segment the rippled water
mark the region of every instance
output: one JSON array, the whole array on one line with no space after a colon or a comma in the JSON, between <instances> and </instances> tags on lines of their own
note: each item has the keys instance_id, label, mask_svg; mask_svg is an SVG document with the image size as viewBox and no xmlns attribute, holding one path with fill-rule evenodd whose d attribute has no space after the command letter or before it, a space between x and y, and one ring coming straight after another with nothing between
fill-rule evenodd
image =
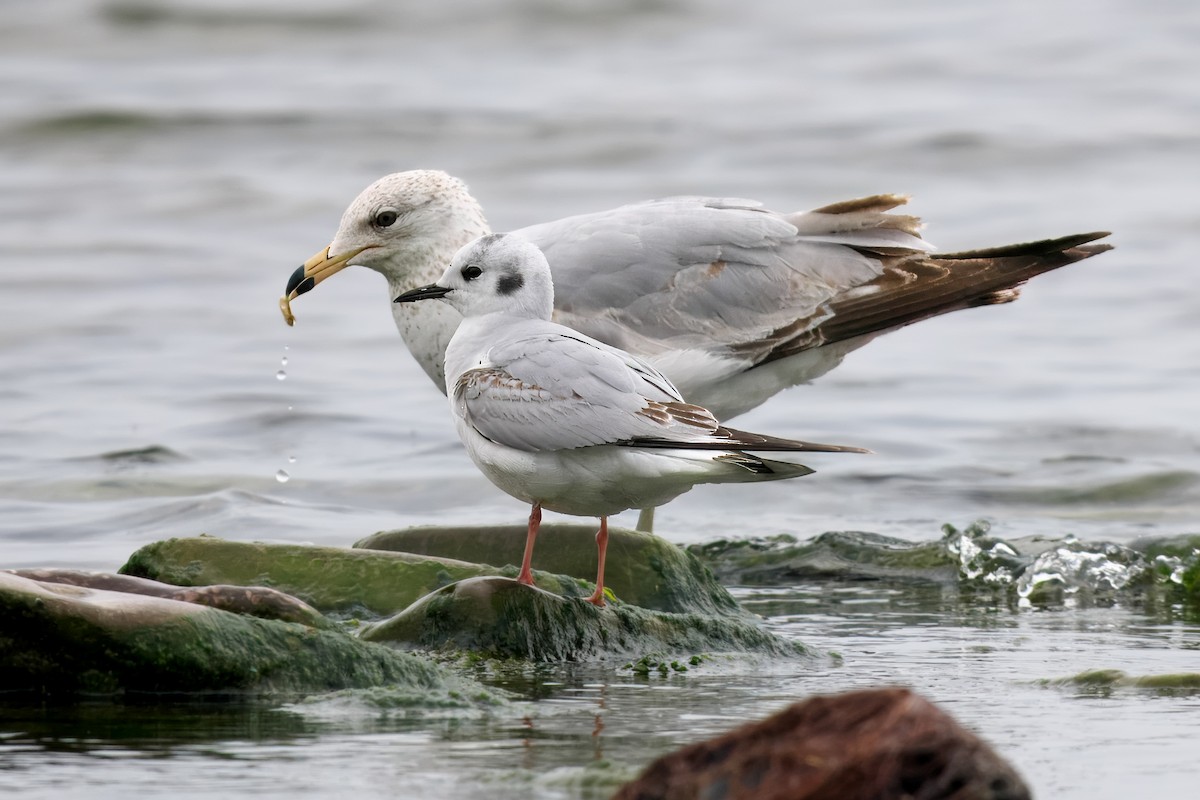
<instances>
[{"instance_id":1,"label":"rippled water","mask_svg":"<svg viewBox=\"0 0 1200 800\"><path fill-rule=\"evenodd\" d=\"M6 267L0 299L0 544L4 565L113 569L149 539L206 532L231 538L346 544L376 530L409 524L520 521L525 511L478 476L460 450L442 401L393 332L381 279L353 269L296 302L297 328L285 328L274 303L294 266L327 242L347 201L382 172L438 166L468 180L497 230L671 192L734 194L791 210L881 191L911 192L936 244L951 250L1096 229L1113 229L1116 251L1036 280L1018 303L929 321L878 340L814 386L795 388L738 421L742 428L870 446L872 458L824 457L802 483L701 488L659 512L658 532L680 543L741 534L862 529L920 541L939 537L939 524L987 517L1003 537L1039 534L1113 540L1200 530L1200 310L1192 255L1200 243L1195 187L1200 184L1200 7L1185 1L795 4L621 0L596 9L581 0L418 3L253 0L66 0L0 6L0 244ZM889 678L915 683L1002 747L1048 796L1125 796L1195 772L1194 700L1133 694L1078 698L1021 682L1101 666L1142 673L1199 668L1196 629L1123 609L995 614L995 628L959 622L953 605L922 619L884 612L871 600L813 615L774 610L773 623L810 642L857 654L827 676L688 677L649 686L607 674L585 676L544 739L507 720L413 726L356 715L334 722L288 711L206 712L200 724L168 713L149 717L145 733L57 722L23 738L9 785L54 796L172 785L177 796L238 792L332 795L348 786L440 797L446 774L477 758L460 794L503 793L509 770L547 798L581 794L552 770L578 768L596 747L622 765L808 693ZM625 698L641 691L695 698L663 722ZM732 700L711 716L703 710L718 685ZM597 738L589 731L602 693L607 725Z\"/></svg>"}]
</instances>

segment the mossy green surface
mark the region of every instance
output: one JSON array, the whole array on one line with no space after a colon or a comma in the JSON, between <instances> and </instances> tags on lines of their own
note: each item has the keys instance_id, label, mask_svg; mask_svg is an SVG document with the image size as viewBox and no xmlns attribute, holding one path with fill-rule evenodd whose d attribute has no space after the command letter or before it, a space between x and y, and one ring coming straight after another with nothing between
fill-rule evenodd
<instances>
[{"instance_id":1,"label":"mossy green surface","mask_svg":"<svg viewBox=\"0 0 1200 800\"><path fill-rule=\"evenodd\" d=\"M1200 549L1200 534L1182 534L1184 535L1149 537L1145 537L1134 540L1129 546L1133 550L1140 552L1149 559L1162 555L1170 557L1185 558L1193 557Z\"/></svg>"},{"instance_id":2,"label":"mossy green surface","mask_svg":"<svg viewBox=\"0 0 1200 800\"><path fill-rule=\"evenodd\" d=\"M602 610L580 599L565 598L503 578L476 578L440 589L393 617L370 626L362 634L363 639L423 649L470 650L493 658L517 658L535 661L573 661L604 656L618 656L649 652L677 654L685 659L693 654L721 652L755 653L779 657L814 656L805 646L779 637L743 618L655 612L621 603L611 603Z\"/></svg>"},{"instance_id":3,"label":"mossy green surface","mask_svg":"<svg viewBox=\"0 0 1200 800\"><path fill-rule=\"evenodd\" d=\"M357 614L373 617L397 612L431 591L465 578L497 573L496 568L449 559L403 553L311 546L236 542L208 536L165 540L148 545L135 552L119 572L182 586L224 584L268 586L296 596L324 613ZM575 587L564 587L557 576L538 574L539 583L559 591L579 593Z\"/></svg>"},{"instance_id":4,"label":"mossy green surface","mask_svg":"<svg viewBox=\"0 0 1200 800\"><path fill-rule=\"evenodd\" d=\"M0 577L0 687L9 692L30 692L51 698L85 694L116 695L138 693L291 693L389 685L410 693L419 703L468 705L460 686L464 681L428 661L387 648L360 641L344 633L227 612L178 601L113 592L51 586L13 576Z\"/></svg>"},{"instance_id":5,"label":"mossy green surface","mask_svg":"<svg viewBox=\"0 0 1200 800\"><path fill-rule=\"evenodd\" d=\"M734 599L695 555L655 535L610 527L606 564L605 585L616 597L628 604L661 611L729 615L742 613ZM503 526L419 527L378 533L356 543L353 547L403 552L493 564L520 564L528 531L524 525ZM533 562L540 570L594 581L596 569L595 527L589 525L549 523L541 525Z\"/></svg>"},{"instance_id":6,"label":"mossy green surface","mask_svg":"<svg viewBox=\"0 0 1200 800\"><path fill-rule=\"evenodd\" d=\"M913 542L866 532L829 532L803 542L788 534L744 540L722 540L689 547L689 551L706 563L722 582L750 585L766 585L793 581L798 578L884 578L953 581L958 578L958 563L940 542Z\"/></svg>"},{"instance_id":7,"label":"mossy green surface","mask_svg":"<svg viewBox=\"0 0 1200 800\"><path fill-rule=\"evenodd\" d=\"M1063 686L1072 685L1081 687L1105 689L1122 687L1130 688L1166 690L1200 690L1200 673L1180 673L1140 676L1131 676L1119 669L1101 669L1086 671L1070 677L1044 680L1039 683L1049 686Z\"/></svg>"}]
</instances>

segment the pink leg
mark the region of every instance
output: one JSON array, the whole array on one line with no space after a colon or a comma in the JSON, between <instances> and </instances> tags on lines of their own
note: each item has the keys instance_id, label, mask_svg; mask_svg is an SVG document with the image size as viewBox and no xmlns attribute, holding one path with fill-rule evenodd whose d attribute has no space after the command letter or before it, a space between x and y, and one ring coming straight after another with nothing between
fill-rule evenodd
<instances>
[{"instance_id":1,"label":"pink leg","mask_svg":"<svg viewBox=\"0 0 1200 800\"><path fill-rule=\"evenodd\" d=\"M522 564L517 580L522 584L533 586L534 582L531 567L531 563L534 546L541 522L541 508L540 503L534 503L529 518L527 539Z\"/></svg>"},{"instance_id":2,"label":"pink leg","mask_svg":"<svg viewBox=\"0 0 1200 800\"><path fill-rule=\"evenodd\" d=\"M606 550L608 540L607 517L601 517L599 530L596 535L596 539L598 551L598 566L595 591L587 600L599 607L604 607L605 603L604 596L604 577Z\"/></svg>"}]
</instances>

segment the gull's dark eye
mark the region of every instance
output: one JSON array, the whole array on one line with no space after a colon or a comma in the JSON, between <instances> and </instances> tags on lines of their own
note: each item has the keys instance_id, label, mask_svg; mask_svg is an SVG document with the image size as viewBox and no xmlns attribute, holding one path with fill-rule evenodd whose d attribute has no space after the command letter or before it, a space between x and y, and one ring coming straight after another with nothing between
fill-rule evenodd
<instances>
[{"instance_id":1,"label":"gull's dark eye","mask_svg":"<svg viewBox=\"0 0 1200 800\"><path fill-rule=\"evenodd\" d=\"M474 265L470 265L463 268L461 272L462 275L465 280L470 281L476 279L482 274L482 269Z\"/></svg>"},{"instance_id":2,"label":"gull's dark eye","mask_svg":"<svg viewBox=\"0 0 1200 800\"><path fill-rule=\"evenodd\" d=\"M374 218L374 225L380 228L387 228L394 224L398 218L398 214L395 210L389 209L385 209L378 211Z\"/></svg>"}]
</instances>

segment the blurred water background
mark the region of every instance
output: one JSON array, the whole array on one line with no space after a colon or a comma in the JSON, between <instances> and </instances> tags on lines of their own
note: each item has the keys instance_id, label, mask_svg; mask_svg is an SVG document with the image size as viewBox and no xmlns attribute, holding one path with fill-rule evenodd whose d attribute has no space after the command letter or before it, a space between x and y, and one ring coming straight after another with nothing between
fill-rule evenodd
<instances>
[{"instance_id":1,"label":"blurred water background","mask_svg":"<svg viewBox=\"0 0 1200 800\"><path fill-rule=\"evenodd\" d=\"M352 268L295 303L297 327L284 326L275 303L294 266L330 240L345 204L382 173L426 166L465 178L498 230L658 195L711 194L752 197L786 211L879 192L911 193L930 240L948 251L1107 228L1118 250L1035 280L1017 303L927 321L874 342L814 385L792 389L737 421L743 429L868 446L878 455L813 459L818 474L795 483L700 488L658 512L657 532L680 544L730 536L857 529L917 540L937 539L940 525L988 518L999 536L1043 535L1114 541L1200 531L1200 304L1194 260L1200 241L1200 6L1186 0L1013 0L1004 3L661 0L456 0L434 3L339 0L58 0L0 5L0 567L59 566L115 570L136 547L162 537L193 535L344 545L379 529L415 524L520 522L527 510L482 479L459 447L443 400L406 352L391 323L383 279ZM827 674L657 686L692 700L606 704L609 744L631 764L803 694L888 679L921 687L1011 755L1045 797L1123 797L1171 792L1195 778L1196 698L1074 697L1016 684L1098 665L1140 672L1200 669L1198 627L1113 609L1001 614L998 661L972 657L980 626L951 612L913 619L868 595L865 608L771 619L803 640L863 656ZM581 796L587 791L556 771L578 769L601 739L571 728L541 761L522 747L527 733L505 723L328 723L263 708L246 717L164 715L145 736L77 722L1 722L22 745L0 750L0 784L31 796L98 797L171 789L171 796L340 795L350 785L384 796ZM597 693L656 689L607 675L555 679L575 688L581 715ZM475 771L453 779L464 756Z\"/></svg>"}]
</instances>

